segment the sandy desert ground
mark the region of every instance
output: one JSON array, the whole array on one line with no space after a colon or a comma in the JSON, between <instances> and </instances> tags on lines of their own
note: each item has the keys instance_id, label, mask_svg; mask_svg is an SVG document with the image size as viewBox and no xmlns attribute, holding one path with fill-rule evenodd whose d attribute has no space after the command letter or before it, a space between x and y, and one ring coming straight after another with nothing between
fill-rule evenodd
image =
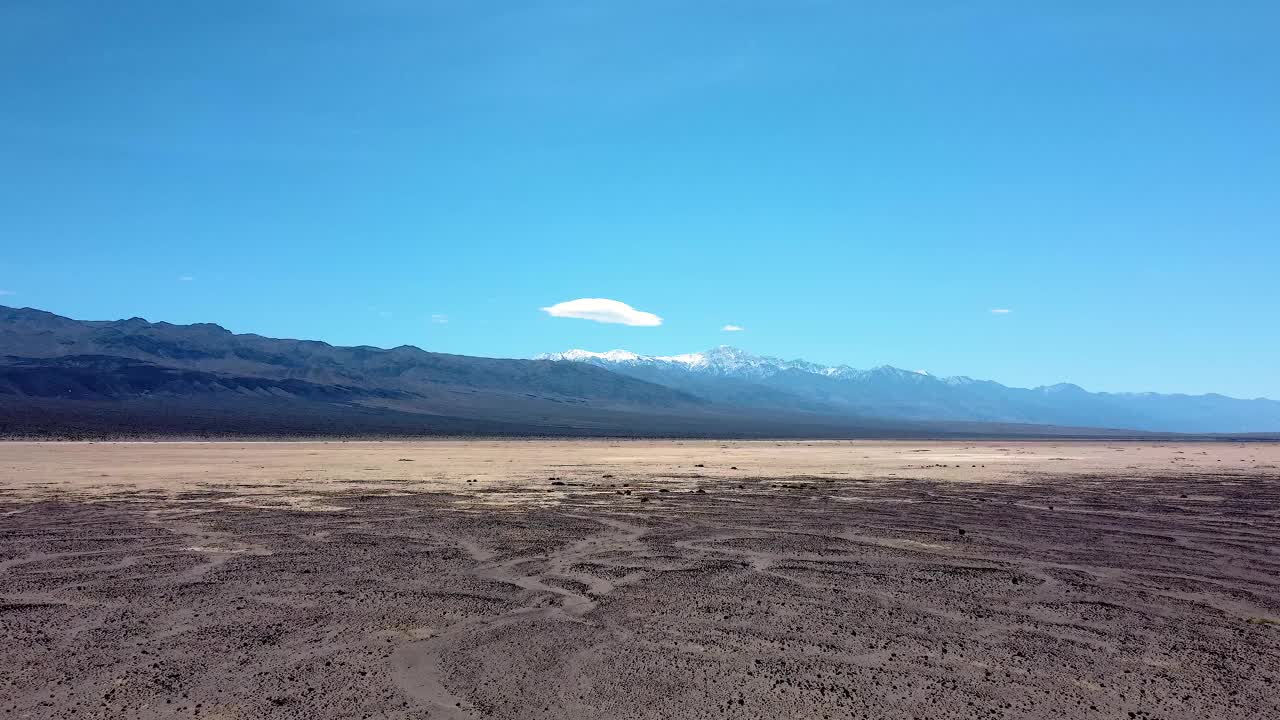
<instances>
[{"instance_id":1,"label":"sandy desert ground","mask_svg":"<svg viewBox=\"0 0 1280 720\"><path fill-rule=\"evenodd\" d=\"M1262 443L529 441L360 442L356 443L0 443L0 712L7 718L1280 718L1280 446Z\"/></svg>"}]
</instances>

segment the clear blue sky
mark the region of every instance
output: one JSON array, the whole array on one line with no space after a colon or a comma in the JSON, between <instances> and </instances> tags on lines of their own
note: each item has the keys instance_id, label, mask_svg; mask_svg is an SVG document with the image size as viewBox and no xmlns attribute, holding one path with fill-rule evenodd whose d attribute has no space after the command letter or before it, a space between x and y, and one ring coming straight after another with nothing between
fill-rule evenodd
<instances>
[{"instance_id":1,"label":"clear blue sky","mask_svg":"<svg viewBox=\"0 0 1280 720\"><path fill-rule=\"evenodd\" d=\"M80 318L219 322L234 331L495 356L521 356L576 347L668 354L729 343L754 352L861 366L886 364L1028 385L1070 380L1094 390L1210 391L1280 399L1280 5L1272 1L677 1L413 2L409 0L168 2L0 1L0 291L2 304L36 307ZM539 309L576 298L613 298L664 318L661 326L639 327L553 317Z\"/></svg>"}]
</instances>

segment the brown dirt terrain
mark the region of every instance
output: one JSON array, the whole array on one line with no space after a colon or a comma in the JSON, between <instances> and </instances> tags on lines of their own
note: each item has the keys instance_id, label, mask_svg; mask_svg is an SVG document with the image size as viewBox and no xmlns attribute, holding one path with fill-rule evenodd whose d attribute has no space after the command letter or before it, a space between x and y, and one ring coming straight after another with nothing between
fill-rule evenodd
<instances>
[{"instance_id":1,"label":"brown dirt terrain","mask_svg":"<svg viewBox=\"0 0 1280 720\"><path fill-rule=\"evenodd\" d=\"M926 442L427 441L390 443L0 443L0 712L7 718L1216 718L1280 718L1280 445L1256 443Z\"/></svg>"}]
</instances>

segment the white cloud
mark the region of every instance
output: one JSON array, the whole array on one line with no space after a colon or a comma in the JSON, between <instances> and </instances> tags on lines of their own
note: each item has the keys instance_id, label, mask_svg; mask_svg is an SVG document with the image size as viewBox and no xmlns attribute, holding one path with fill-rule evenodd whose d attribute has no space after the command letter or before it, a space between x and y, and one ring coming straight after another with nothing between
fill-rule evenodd
<instances>
[{"instance_id":1,"label":"white cloud","mask_svg":"<svg viewBox=\"0 0 1280 720\"><path fill-rule=\"evenodd\" d=\"M989 311L994 314L1007 314L1011 313L1011 309L1001 308L997 308Z\"/></svg>"},{"instance_id":2,"label":"white cloud","mask_svg":"<svg viewBox=\"0 0 1280 720\"><path fill-rule=\"evenodd\" d=\"M194 281L195 277L188 275L184 275L177 278L181 281L185 282L189 282Z\"/></svg>"},{"instance_id":3,"label":"white cloud","mask_svg":"<svg viewBox=\"0 0 1280 720\"><path fill-rule=\"evenodd\" d=\"M15 292L10 290L6 290L0 289L0 296L12 296L18 294Z\"/></svg>"},{"instance_id":4,"label":"white cloud","mask_svg":"<svg viewBox=\"0 0 1280 720\"><path fill-rule=\"evenodd\" d=\"M739 332L744 330L744 328L740 326L732 324L728 324L722 327L722 331L727 332Z\"/></svg>"},{"instance_id":5,"label":"white cloud","mask_svg":"<svg viewBox=\"0 0 1280 720\"><path fill-rule=\"evenodd\" d=\"M554 317L576 318L605 323L622 324L632 326L658 326L662 324L662 318L652 313L637 310L629 305L615 300L598 298L582 298L540 308L545 312Z\"/></svg>"},{"instance_id":6,"label":"white cloud","mask_svg":"<svg viewBox=\"0 0 1280 720\"><path fill-rule=\"evenodd\" d=\"M431 315L430 320L433 324L446 324L450 321L447 315L439 313L435 313Z\"/></svg>"}]
</instances>

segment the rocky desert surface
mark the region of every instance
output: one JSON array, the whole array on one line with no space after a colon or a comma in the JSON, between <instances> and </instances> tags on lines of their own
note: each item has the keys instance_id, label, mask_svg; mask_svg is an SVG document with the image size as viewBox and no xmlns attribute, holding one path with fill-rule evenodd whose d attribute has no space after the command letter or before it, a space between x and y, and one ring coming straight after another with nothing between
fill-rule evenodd
<instances>
[{"instance_id":1,"label":"rocky desert surface","mask_svg":"<svg viewBox=\"0 0 1280 720\"><path fill-rule=\"evenodd\" d=\"M0 443L0 706L4 718L1144 718L1280 718L1280 445L1259 443L992 442L440 441L417 442L139 443Z\"/></svg>"}]
</instances>

